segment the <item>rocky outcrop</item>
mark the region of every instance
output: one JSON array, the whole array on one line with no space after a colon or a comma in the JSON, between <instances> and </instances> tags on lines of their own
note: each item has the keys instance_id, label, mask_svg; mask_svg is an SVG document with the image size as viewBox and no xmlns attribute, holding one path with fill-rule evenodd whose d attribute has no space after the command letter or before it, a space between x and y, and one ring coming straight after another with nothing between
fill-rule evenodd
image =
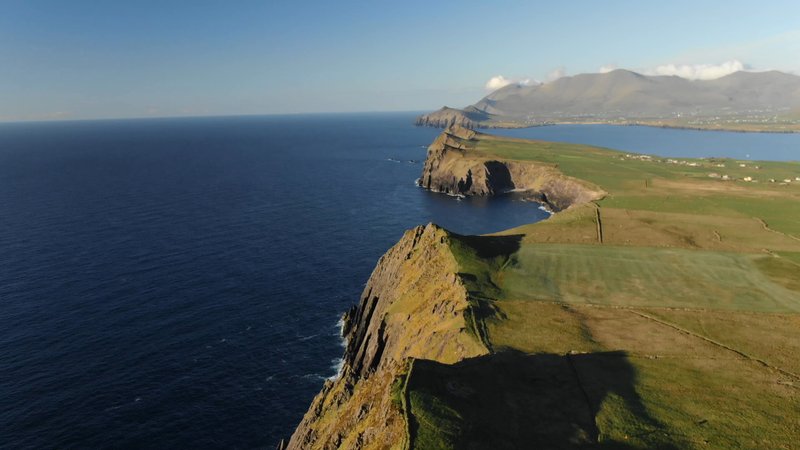
<instances>
[{"instance_id":1,"label":"rocky outcrop","mask_svg":"<svg viewBox=\"0 0 800 450\"><path fill-rule=\"evenodd\" d=\"M530 162L510 161L501 162L508 170L514 185L515 190L547 206L551 211L556 212L567 209L574 205L578 205L602 199L607 193L598 187L574 178L563 175L557 168L549 165Z\"/></svg>"},{"instance_id":2,"label":"rocky outcrop","mask_svg":"<svg viewBox=\"0 0 800 450\"><path fill-rule=\"evenodd\" d=\"M494 161L486 161L467 157L476 146L478 133L469 129L456 125L448 127L429 147L427 156L419 182L420 186L433 191L456 195L493 195L514 189L509 173L506 167Z\"/></svg>"},{"instance_id":3,"label":"rocky outcrop","mask_svg":"<svg viewBox=\"0 0 800 450\"><path fill-rule=\"evenodd\" d=\"M440 128L445 128L455 125L467 128L476 128L485 126L489 116L481 111L474 109L463 110L451 108L446 106L434 112L420 116L415 120L415 125L420 126L426 126Z\"/></svg>"},{"instance_id":4,"label":"rocky outcrop","mask_svg":"<svg viewBox=\"0 0 800 450\"><path fill-rule=\"evenodd\" d=\"M451 233L430 223L406 232L402 239L380 259L364 290L360 303L345 314L343 330L347 343L342 373L338 379L326 382L288 443L289 449L364 449L403 448L407 446L407 423L399 405L392 401L392 384L402 375L408 358L422 358L449 364L488 352L479 339L469 332L466 319L471 307L467 291L459 274L458 264L450 249Z\"/></svg>"},{"instance_id":5,"label":"rocky outcrop","mask_svg":"<svg viewBox=\"0 0 800 450\"><path fill-rule=\"evenodd\" d=\"M482 135L470 129L456 125L448 127L429 147L427 156L418 185L432 191L461 196L491 196L513 191L529 197L544 204L553 211L561 211L573 205L589 202L603 197L606 193L601 189L582 181L564 175L555 166L531 161L501 160L488 157L477 150L478 143Z\"/></svg>"}]
</instances>

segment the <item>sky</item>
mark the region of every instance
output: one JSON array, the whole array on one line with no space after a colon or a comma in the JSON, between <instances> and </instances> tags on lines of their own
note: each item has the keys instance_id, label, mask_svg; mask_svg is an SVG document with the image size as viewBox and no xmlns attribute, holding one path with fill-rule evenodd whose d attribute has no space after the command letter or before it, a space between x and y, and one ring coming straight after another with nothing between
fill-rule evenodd
<instances>
[{"instance_id":1,"label":"sky","mask_svg":"<svg viewBox=\"0 0 800 450\"><path fill-rule=\"evenodd\" d=\"M738 70L782 70L800 74L800 1L674 1L666 2L573 0L569 2L504 1L341 1L77 0L0 0L0 121L370 111L425 111L447 106L464 107L504 84L544 82L561 76L623 68L651 74L674 74L691 78L711 78Z\"/></svg>"}]
</instances>

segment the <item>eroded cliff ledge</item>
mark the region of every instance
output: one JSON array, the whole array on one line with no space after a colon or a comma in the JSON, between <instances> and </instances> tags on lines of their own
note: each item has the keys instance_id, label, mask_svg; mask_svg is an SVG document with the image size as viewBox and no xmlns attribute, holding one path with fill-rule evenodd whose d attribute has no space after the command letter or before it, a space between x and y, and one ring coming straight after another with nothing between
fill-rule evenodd
<instances>
[{"instance_id":1,"label":"eroded cliff ledge","mask_svg":"<svg viewBox=\"0 0 800 450\"><path fill-rule=\"evenodd\" d=\"M445 106L438 110L429 114L425 114L418 117L415 121L415 125L420 126L425 126L439 128L446 128L450 126L455 125L467 128L478 128L486 119L485 115L475 112L471 113L464 110L456 109Z\"/></svg>"},{"instance_id":2,"label":"eroded cliff ledge","mask_svg":"<svg viewBox=\"0 0 800 450\"><path fill-rule=\"evenodd\" d=\"M392 383L401 382L409 358L420 358L449 364L489 352L467 325L471 307L468 293L460 276L458 264L450 248L451 242L456 236L433 224L407 231L401 240L380 259L364 290L360 303L345 314L343 333L348 342L343 369L339 379L326 382L288 443L289 449L319 449L404 448L408 446L408 425L400 404L392 394Z\"/></svg>"},{"instance_id":3,"label":"eroded cliff ledge","mask_svg":"<svg viewBox=\"0 0 800 450\"><path fill-rule=\"evenodd\" d=\"M586 182L563 175L555 165L536 162L496 158L492 155L479 149L479 142L485 135L454 124L443 131L429 147L427 156L418 184L428 190L454 195L473 196L490 196L510 192L518 192L545 205L554 212L566 209L573 205L581 204L602 198L606 194L603 190Z\"/></svg>"}]
</instances>

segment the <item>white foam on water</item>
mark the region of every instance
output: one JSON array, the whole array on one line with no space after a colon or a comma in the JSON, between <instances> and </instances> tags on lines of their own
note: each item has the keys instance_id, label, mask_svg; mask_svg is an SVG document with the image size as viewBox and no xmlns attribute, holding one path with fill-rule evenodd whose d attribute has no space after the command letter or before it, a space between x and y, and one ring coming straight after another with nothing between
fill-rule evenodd
<instances>
[{"instance_id":1,"label":"white foam on water","mask_svg":"<svg viewBox=\"0 0 800 450\"><path fill-rule=\"evenodd\" d=\"M335 380L339 378L343 370L344 364L344 358L339 358L332 360L333 363L331 367L335 370L335 374L327 378L329 380ZM335 326L339 329L340 344L342 348L346 348L348 343L347 339L344 336L344 328L345 324L344 319L344 314L341 314Z\"/></svg>"},{"instance_id":2,"label":"white foam on water","mask_svg":"<svg viewBox=\"0 0 800 450\"><path fill-rule=\"evenodd\" d=\"M339 358L332 360L333 363L331 367L335 370L335 374L327 378L327 380L329 380L333 381L338 379L341 375L343 370L344 364L344 359L340 358Z\"/></svg>"}]
</instances>

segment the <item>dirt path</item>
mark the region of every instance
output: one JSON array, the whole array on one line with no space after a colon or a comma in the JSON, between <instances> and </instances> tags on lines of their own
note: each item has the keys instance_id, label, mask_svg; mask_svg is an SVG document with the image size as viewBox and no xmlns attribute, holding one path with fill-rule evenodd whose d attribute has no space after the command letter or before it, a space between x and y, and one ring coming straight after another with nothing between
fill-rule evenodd
<instances>
[{"instance_id":1,"label":"dirt path","mask_svg":"<svg viewBox=\"0 0 800 450\"><path fill-rule=\"evenodd\" d=\"M599 205L595 203L596 220L597 234L597 238L599 243L602 244L603 242L603 236L602 223L600 211L600 207Z\"/></svg>"},{"instance_id":2,"label":"dirt path","mask_svg":"<svg viewBox=\"0 0 800 450\"><path fill-rule=\"evenodd\" d=\"M757 217L753 218L758 221L762 226L764 230L781 235L782 236L795 240L800 242L800 238L797 237L790 234L784 233L770 228L766 222L762 219Z\"/></svg>"}]
</instances>

